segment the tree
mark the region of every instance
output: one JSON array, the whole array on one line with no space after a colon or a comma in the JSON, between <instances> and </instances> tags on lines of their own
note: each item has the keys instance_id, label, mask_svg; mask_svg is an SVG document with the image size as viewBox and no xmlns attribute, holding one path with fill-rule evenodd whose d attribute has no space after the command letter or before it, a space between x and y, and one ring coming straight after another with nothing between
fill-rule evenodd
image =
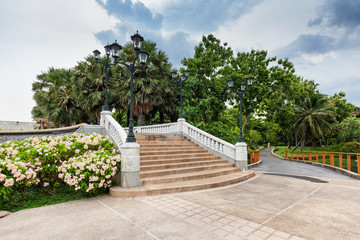
<instances>
[{"instance_id":1,"label":"tree","mask_svg":"<svg viewBox=\"0 0 360 240\"><path fill-rule=\"evenodd\" d=\"M75 104L74 96L72 93L71 79L74 73L72 70L63 69L59 69L49 68L49 70L37 76L37 80L32 84L32 90L35 92L33 97L37 105L32 110L33 117L47 117L51 121L60 126L65 126L69 124L70 119L70 109L74 108Z\"/></svg>"},{"instance_id":2,"label":"tree","mask_svg":"<svg viewBox=\"0 0 360 240\"><path fill-rule=\"evenodd\" d=\"M352 104L347 102L347 101L345 98L346 94L343 92L338 92L340 93L335 93L333 96L329 97L329 102L333 105L332 110L334 113L336 122L341 122L345 119L348 118L355 109L355 106Z\"/></svg>"},{"instance_id":3,"label":"tree","mask_svg":"<svg viewBox=\"0 0 360 240\"><path fill-rule=\"evenodd\" d=\"M317 92L316 94L311 94L304 99L304 101L299 104L295 107L295 111L294 120L291 129L295 135L295 136L300 137L301 151L304 147L307 139L312 141L314 146L316 144L316 140L323 138L324 134L332 131L332 127L329 121L331 121L333 117L333 112L330 111L331 106L328 104L326 96ZM297 144L293 151L297 148L299 144Z\"/></svg>"},{"instance_id":4,"label":"tree","mask_svg":"<svg viewBox=\"0 0 360 240\"><path fill-rule=\"evenodd\" d=\"M360 120L354 116L350 116L342 121L342 122L335 125L335 127L337 135L336 139L338 143L342 143L355 141L360 142Z\"/></svg>"},{"instance_id":5,"label":"tree","mask_svg":"<svg viewBox=\"0 0 360 240\"><path fill-rule=\"evenodd\" d=\"M134 115L138 115L138 125L143 125L145 121L145 115L155 108L162 114L164 113L171 113L175 108L174 98L170 96L174 95L174 88L177 86L171 80L171 66L165 53L157 48L155 42L149 41L144 41L142 44L143 50L147 51L149 55L148 61L145 67L144 71L138 70L134 72ZM130 71L124 67L122 67L117 74L113 74L119 91L119 96L117 100L118 105L126 109L128 109L130 105ZM118 61L123 62L132 62L135 57L135 52L132 43L128 43L123 48L122 52L119 57Z\"/></svg>"},{"instance_id":6,"label":"tree","mask_svg":"<svg viewBox=\"0 0 360 240\"><path fill-rule=\"evenodd\" d=\"M230 47L228 47L226 42L221 45L221 41L211 34L207 36L203 36L202 42L195 46L194 58L183 59L182 63L186 66L190 73L188 81L184 86L184 114L188 121L195 123L201 123L199 122L209 123L214 121L218 121L221 114L226 109L225 102L229 99L228 89L226 81L228 77L228 72L224 70L226 66L229 66L233 53Z\"/></svg>"}]
</instances>

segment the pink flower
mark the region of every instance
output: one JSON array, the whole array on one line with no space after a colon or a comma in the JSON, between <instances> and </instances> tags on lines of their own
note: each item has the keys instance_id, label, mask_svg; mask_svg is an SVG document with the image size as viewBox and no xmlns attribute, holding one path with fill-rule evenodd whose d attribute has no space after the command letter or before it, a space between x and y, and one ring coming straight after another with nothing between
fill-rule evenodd
<instances>
[{"instance_id":1,"label":"pink flower","mask_svg":"<svg viewBox=\"0 0 360 240\"><path fill-rule=\"evenodd\" d=\"M79 154L80 152L79 148L78 150L77 148L75 151L76 154Z\"/></svg>"},{"instance_id":2,"label":"pink flower","mask_svg":"<svg viewBox=\"0 0 360 240\"><path fill-rule=\"evenodd\" d=\"M14 179L12 178L8 179L6 179L5 182L4 186L6 187L10 187L13 186L14 182Z\"/></svg>"}]
</instances>

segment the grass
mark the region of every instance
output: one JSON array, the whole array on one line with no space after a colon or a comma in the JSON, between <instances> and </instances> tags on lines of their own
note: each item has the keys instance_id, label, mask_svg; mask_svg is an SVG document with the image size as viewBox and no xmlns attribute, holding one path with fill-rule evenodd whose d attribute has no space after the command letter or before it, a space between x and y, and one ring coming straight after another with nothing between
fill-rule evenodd
<instances>
[{"instance_id":1,"label":"grass","mask_svg":"<svg viewBox=\"0 0 360 240\"><path fill-rule=\"evenodd\" d=\"M330 164L330 160L329 153L331 152L328 148L322 147L312 148L314 147L307 147L302 150L305 151L305 161L308 161L308 152L312 152L312 162L317 162L316 159L316 152L318 152L318 162L323 164L323 158L322 154L324 151L325 155L325 164L328 165L332 165ZM292 149L288 149L287 147L282 147L275 151L275 155L276 154L280 156L285 157L286 151L288 151L288 158L290 158ZM356 155L352 155L350 163L351 167L350 168L352 172L357 173L358 173L357 162L355 161L356 159ZM342 154L342 169L348 170L347 169L348 165L347 162L347 156L346 154ZM339 167L340 167L340 161L339 154L334 154L334 166ZM297 153L298 151L299 153L299 160L302 160L303 153L302 155L302 151L298 150L293 152L293 158L296 159Z\"/></svg>"},{"instance_id":2,"label":"grass","mask_svg":"<svg viewBox=\"0 0 360 240\"><path fill-rule=\"evenodd\" d=\"M55 195L51 195L44 192L42 188L38 187L31 187L26 190L22 196L18 191L14 194L10 202L0 202L0 210L6 210L4 211L14 212L25 209L33 208L61 203L93 197L94 195L90 196L84 195L80 192L63 188L58 188ZM104 195L108 193L101 193L96 195L97 196Z\"/></svg>"}]
</instances>

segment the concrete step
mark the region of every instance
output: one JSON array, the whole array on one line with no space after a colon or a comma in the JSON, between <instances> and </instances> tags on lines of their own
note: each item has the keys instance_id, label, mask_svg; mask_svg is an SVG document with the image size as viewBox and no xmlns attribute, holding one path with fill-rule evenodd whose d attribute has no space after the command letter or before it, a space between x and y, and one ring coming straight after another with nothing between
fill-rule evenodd
<instances>
[{"instance_id":1,"label":"concrete step","mask_svg":"<svg viewBox=\"0 0 360 240\"><path fill-rule=\"evenodd\" d=\"M194 145L189 145L183 146L179 145L179 146L170 147L166 146L161 146L147 147L149 146L144 147L140 147L140 151L142 152L153 151L165 151L188 150L198 150L199 148L198 146Z\"/></svg>"},{"instance_id":2,"label":"concrete step","mask_svg":"<svg viewBox=\"0 0 360 240\"><path fill-rule=\"evenodd\" d=\"M183 162L189 162L198 161L196 162L203 161L215 160L222 159L213 155L212 156L200 157L193 157L181 158L165 159L151 160L147 160L141 159L140 164L140 166L154 165L163 164L167 164Z\"/></svg>"},{"instance_id":3,"label":"concrete step","mask_svg":"<svg viewBox=\"0 0 360 240\"><path fill-rule=\"evenodd\" d=\"M168 169L185 168L197 166L208 166L214 164L220 164L224 163L227 164L227 162L226 160L218 159L217 160L201 161L184 162L180 162L165 164L151 165L145 166L141 166L140 169L141 172L156 170Z\"/></svg>"},{"instance_id":4,"label":"concrete step","mask_svg":"<svg viewBox=\"0 0 360 240\"><path fill-rule=\"evenodd\" d=\"M192 154L203 153L207 153L209 152L201 148L197 148L195 149L178 150L164 151L145 151L141 150L140 152L140 156L145 156L162 155L166 155L183 154Z\"/></svg>"},{"instance_id":5,"label":"concrete step","mask_svg":"<svg viewBox=\"0 0 360 240\"><path fill-rule=\"evenodd\" d=\"M172 193L190 191L199 190L217 187L225 186L247 180L256 174L252 171L246 172L236 172L225 175L206 178L206 180L202 179L178 182L179 181L174 182L158 184L145 184L144 186L135 188L120 188L119 186L115 186L110 188L110 196L115 197L129 198L134 197L147 196L152 195Z\"/></svg>"},{"instance_id":6,"label":"concrete step","mask_svg":"<svg viewBox=\"0 0 360 240\"><path fill-rule=\"evenodd\" d=\"M189 173L175 174L156 177L143 178L144 184L158 184L162 183L179 182L193 180L199 179L203 179L206 181L205 177L206 178L225 175L236 172L238 172L238 169L234 168L231 168L227 169L221 169L209 170L201 171L193 173Z\"/></svg>"},{"instance_id":7,"label":"concrete step","mask_svg":"<svg viewBox=\"0 0 360 240\"><path fill-rule=\"evenodd\" d=\"M186 173L202 171L207 170L220 169L229 168L233 168L233 165L228 163L217 163L215 164L209 164L205 166L200 166L188 167L169 169L163 169L144 171L140 171L140 178L154 177L167 175L176 174Z\"/></svg>"},{"instance_id":8,"label":"concrete step","mask_svg":"<svg viewBox=\"0 0 360 240\"><path fill-rule=\"evenodd\" d=\"M163 159L161 160L168 159L173 159L177 158L177 159L181 158L196 157L209 157L214 156L213 154L209 153L193 153L189 154L181 154L163 155L157 155L141 156L141 161L144 160L156 160Z\"/></svg>"}]
</instances>

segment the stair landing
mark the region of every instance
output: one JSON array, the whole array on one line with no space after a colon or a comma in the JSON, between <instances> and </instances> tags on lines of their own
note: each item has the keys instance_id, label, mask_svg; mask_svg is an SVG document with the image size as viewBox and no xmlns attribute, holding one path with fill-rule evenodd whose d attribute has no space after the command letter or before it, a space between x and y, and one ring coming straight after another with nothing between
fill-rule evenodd
<instances>
[{"instance_id":1,"label":"stair landing","mask_svg":"<svg viewBox=\"0 0 360 240\"><path fill-rule=\"evenodd\" d=\"M219 157L215 156L184 137L176 134L142 134L136 133L136 139L140 146L140 179L144 182L143 186L135 188L123 188L116 186L110 188L110 196L127 198L190 191L206 189L225 186L247 180L255 175L254 171L241 172L231 164Z\"/></svg>"}]
</instances>

